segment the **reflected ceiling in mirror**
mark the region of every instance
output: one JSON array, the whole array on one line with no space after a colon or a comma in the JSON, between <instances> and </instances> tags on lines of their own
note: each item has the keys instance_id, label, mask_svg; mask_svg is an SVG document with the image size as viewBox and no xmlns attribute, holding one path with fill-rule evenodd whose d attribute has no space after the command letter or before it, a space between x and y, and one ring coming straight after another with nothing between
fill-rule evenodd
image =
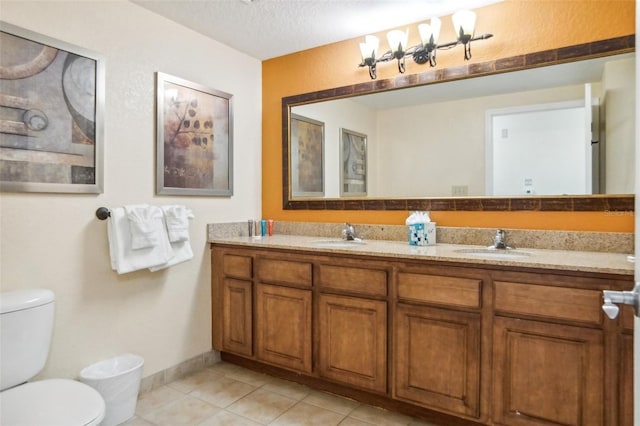
<instances>
[{"instance_id":1,"label":"reflected ceiling in mirror","mask_svg":"<svg viewBox=\"0 0 640 426\"><path fill-rule=\"evenodd\" d=\"M585 102L584 83L592 83L589 98L603 99L605 85L609 85L608 102L620 109L626 106L614 100L615 92L629 92L611 76L608 83L602 83L603 63L613 61L633 65L633 36L477 64L473 64L283 98L283 148L287 162L283 169L284 209L390 209L407 210L422 208L429 210L633 210L633 187L628 178L633 181L633 159L630 167L606 167L592 169L586 164L597 164L598 149L589 161L588 140L572 151L557 151L556 143L547 143L547 157L534 161L530 151L538 149L550 136L535 136L528 146L529 152L504 150L505 142L484 145L491 139L485 130L494 126L497 139L504 139L520 129L496 120L509 112L515 117L522 117L522 105L566 105L568 99ZM288 118L291 112L318 120L325 124L325 191L322 198L292 198L290 193L289 124ZM339 135L344 128L368 135L367 176L367 198L341 197L340 168L345 162L340 157ZM559 179L545 179L550 176L559 176L568 166L560 161L549 160L566 157L580 158L577 170L580 180L570 175L566 184L558 185ZM627 138L633 152L633 113ZM620 172L618 176L596 175L599 169ZM367 124L367 116L373 115L383 121ZM529 127L550 130L550 124ZM510 166L498 172L492 165ZM539 116L533 115L526 123L536 122ZM609 75L621 73L615 66ZM356 117L355 122L346 121L346 117ZM557 168L556 173L550 170L555 161ZM609 140L618 140L620 135L612 135ZM606 192L612 195L586 195ZM603 156L611 161L616 155ZM583 138L588 136L583 124ZM370 111L366 115L353 111ZM524 101L525 94L533 99Z\"/></svg>"}]
</instances>

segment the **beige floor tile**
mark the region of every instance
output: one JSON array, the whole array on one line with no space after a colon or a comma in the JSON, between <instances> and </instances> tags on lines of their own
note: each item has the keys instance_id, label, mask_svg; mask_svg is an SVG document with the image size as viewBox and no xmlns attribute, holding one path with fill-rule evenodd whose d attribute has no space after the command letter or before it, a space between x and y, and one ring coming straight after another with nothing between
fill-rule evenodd
<instances>
[{"instance_id":1,"label":"beige floor tile","mask_svg":"<svg viewBox=\"0 0 640 426\"><path fill-rule=\"evenodd\" d=\"M312 390L310 394L302 400L303 402L323 408L329 409L338 413L347 415L360 405L359 402L344 397L329 393L320 391Z\"/></svg>"},{"instance_id":2,"label":"beige floor tile","mask_svg":"<svg viewBox=\"0 0 640 426\"><path fill-rule=\"evenodd\" d=\"M265 384L270 380L269 376L251 370L243 369L236 370L231 370L224 374L228 377L248 384L257 387L263 386Z\"/></svg>"},{"instance_id":3,"label":"beige floor tile","mask_svg":"<svg viewBox=\"0 0 640 426\"><path fill-rule=\"evenodd\" d=\"M190 395L185 395L180 399L166 404L159 409L141 416L156 425L161 426L193 426L214 415L222 409Z\"/></svg>"},{"instance_id":4,"label":"beige floor tile","mask_svg":"<svg viewBox=\"0 0 640 426\"><path fill-rule=\"evenodd\" d=\"M223 377L223 374L212 371L208 369L204 369L198 372L180 379L174 381L168 384L168 386L183 393L189 393L200 385L208 383L215 380L218 380Z\"/></svg>"},{"instance_id":5,"label":"beige floor tile","mask_svg":"<svg viewBox=\"0 0 640 426\"><path fill-rule=\"evenodd\" d=\"M222 408L226 407L255 390L256 388L250 385L223 376L218 379L200 385L190 392L190 395L201 399L214 405Z\"/></svg>"},{"instance_id":6,"label":"beige floor tile","mask_svg":"<svg viewBox=\"0 0 640 426\"><path fill-rule=\"evenodd\" d=\"M136 409L136 415L140 416L142 415L158 409L164 405L171 402L182 398L184 394L167 386L162 386L154 390L141 395L137 402Z\"/></svg>"},{"instance_id":7,"label":"beige floor tile","mask_svg":"<svg viewBox=\"0 0 640 426\"><path fill-rule=\"evenodd\" d=\"M349 417L347 417L338 425L341 426L374 426L373 424Z\"/></svg>"},{"instance_id":8,"label":"beige floor tile","mask_svg":"<svg viewBox=\"0 0 640 426\"><path fill-rule=\"evenodd\" d=\"M417 419L412 419L409 424L408 426L439 426L434 423L431 423L423 420Z\"/></svg>"},{"instance_id":9,"label":"beige floor tile","mask_svg":"<svg viewBox=\"0 0 640 426\"><path fill-rule=\"evenodd\" d=\"M198 426L262 426L262 425L240 416L229 412L225 410L221 410L221 411L212 417L197 425Z\"/></svg>"},{"instance_id":10,"label":"beige floor tile","mask_svg":"<svg viewBox=\"0 0 640 426\"><path fill-rule=\"evenodd\" d=\"M220 374L227 375L225 374L241 371L246 369L239 366L232 364L224 362L220 362L207 367L207 369Z\"/></svg>"},{"instance_id":11,"label":"beige floor tile","mask_svg":"<svg viewBox=\"0 0 640 426\"><path fill-rule=\"evenodd\" d=\"M344 417L344 415L322 408L302 402L300 402L287 411L273 422L269 425L276 426L337 426Z\"/></svg>"},{"instance_id":12,"label":"beige floor tile","mask_svg":"<svg viewBox=\"0 0 640 426\"><path fill-rule=\"evenodd\" d=\"M275 378L269 378L268 382L262 386L262 389L280 394L281 395L294 399L298 401L308 396L312 391L309 387L293 382L288 381Z\"/></svg>"},{"instance_id":13,"label":"beige floor tile","mask_svg":"<svg viewBox=\"0 0 640 426\"><path fill-rule=\"evenodd\" d=\"M267 424L281 415L296 403L296 400L271 392L262 389L258 389L240 400L227 407L227 410L234 413L250 419L258 423Z\"/></svg>"},{"instance_id":14,"label":"beige floor tile","mask_svg":"<svg viewBox=\"0 0 640 426\"><path fill-rule=\"evenodd\" d=\"M407 426L412 419L411 417L396 413L376 407L365 405L361 405L348 415L355 419L382 426Z\"/></svg>"},{"instance_id":15,"label":"beige floor tile","mask_svg":"<svg viewBox=\"0 0 640 426\"><path fill-rule=\"evenodd\" d=\"M279 426L331 425L350 426L437 426L428 422L362 404L356 401L333 394L315 390L306 386L272 377L231 364L220 362L193 374L141 395L138 400L136 416L123 425L128 426L258 426L262 425Z\"/></svg>"},{"instance_id":16,"label":"beige floor tile","mask_svg":"<svg viewBox=\"0 0 640 426\"><path fill-rule=\"evenodd\" d=\"M141 417L135 416L134 417L127 421L121 424L121 426L155 426L154 424L148 421Z\"/></svg>"}]
</instances>

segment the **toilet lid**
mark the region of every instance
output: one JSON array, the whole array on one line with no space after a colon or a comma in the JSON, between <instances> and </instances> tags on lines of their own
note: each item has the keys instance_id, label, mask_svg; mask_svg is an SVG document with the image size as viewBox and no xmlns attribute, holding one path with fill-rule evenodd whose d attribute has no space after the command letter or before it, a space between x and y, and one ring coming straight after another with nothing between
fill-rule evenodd
<instances>
[{"instance_id":1,"label":"toilet lid","mask_svg":"<svg viewBox=\"0 0 640 426\"><path fill-rule=\"evenodd\" d=\"M0 424L8 426L74 426L97 425L103 420L105 413L105 403L101 395L93 388L77 381L65 379L51 379L27 383L4 391L0 393Z\"/></svg>"}]
</instances>

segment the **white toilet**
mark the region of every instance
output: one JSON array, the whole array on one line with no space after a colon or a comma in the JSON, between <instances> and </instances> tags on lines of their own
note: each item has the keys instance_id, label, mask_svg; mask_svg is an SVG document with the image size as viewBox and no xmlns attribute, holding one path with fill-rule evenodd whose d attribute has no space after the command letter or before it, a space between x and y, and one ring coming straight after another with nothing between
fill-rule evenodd
<instances>
[{"instance_id":1,"label":"white toilet","mask_svg":"<svg viewBox=\"0 0 640 426\"><path fill-rule=\"evenodd\" d=\"M43 369L48 355L53 326L55 297L52 291L43 288L0 293L0 426L72 426L99 425L105 415L105 403L102 397L95 389L78 381L67 379L52 379L27 382Z\"/></svg>"}]
</instances>

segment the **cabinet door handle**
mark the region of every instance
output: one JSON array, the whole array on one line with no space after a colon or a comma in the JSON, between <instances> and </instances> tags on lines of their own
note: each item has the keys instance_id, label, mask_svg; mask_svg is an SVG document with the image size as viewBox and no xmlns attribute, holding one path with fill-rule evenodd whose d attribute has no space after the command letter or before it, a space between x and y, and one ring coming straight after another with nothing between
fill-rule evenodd
<instances>
[{"instance_id":1,"label":"cabinet door handle","mask_svg":"<svg viewBox=\"0 0 640 426\"><path fill-rule=\"evenodd\" d=\"M603 304L602 309L610 319L616 319L620 309L617 304L625 304L634 306L635 315L639 317L640 307L640 282L636 282L634 289L631 291L619 291L603 290Z\"/></svg>"}]
</instances>

